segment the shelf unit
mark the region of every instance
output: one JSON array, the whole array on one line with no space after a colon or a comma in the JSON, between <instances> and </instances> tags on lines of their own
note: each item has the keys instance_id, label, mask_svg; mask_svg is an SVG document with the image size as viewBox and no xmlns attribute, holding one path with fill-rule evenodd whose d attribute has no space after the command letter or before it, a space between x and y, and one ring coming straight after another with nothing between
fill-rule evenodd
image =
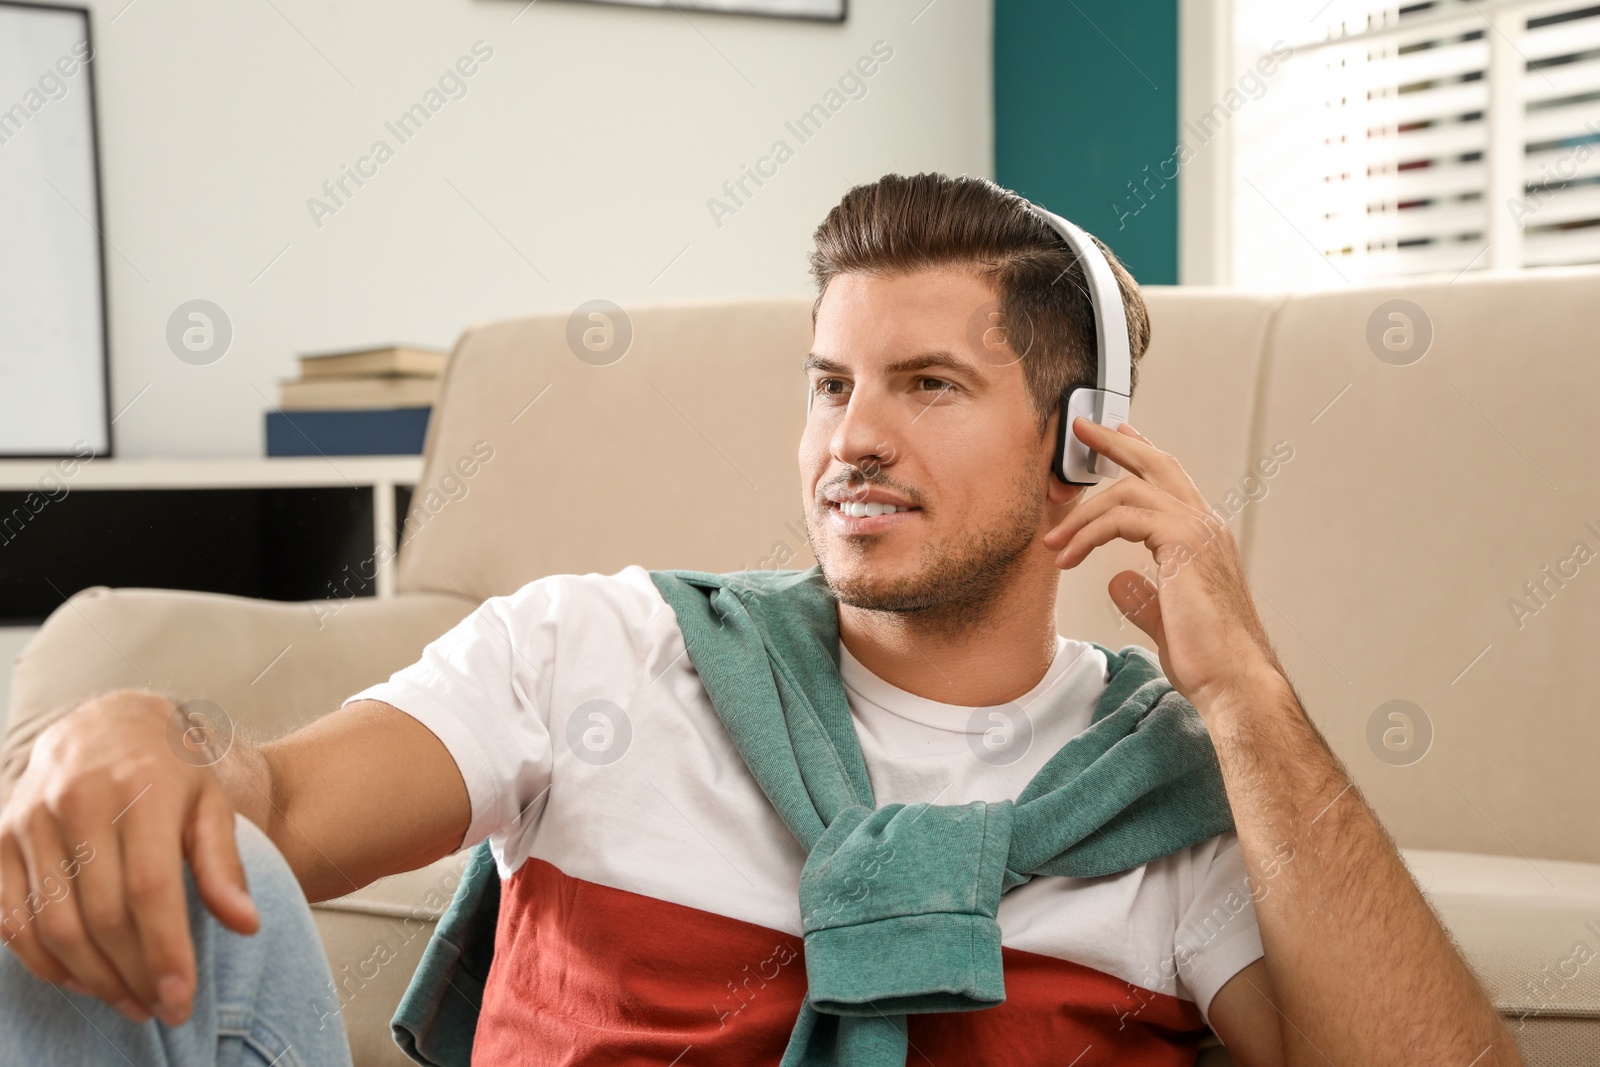
<instances>
[{"instance_id":1,"label":"shelf unit","mask_svg":"<svg viewBox=\"0 0 1600 1067\"><path fill-rule=\"evenodd\" d=\"M249 459L0 459L0 554L21 537L32 518L78 494L107 491L244 490L316 489L320 488L365 490L371 493L371 549L374 566L374 595L392 596L395 588L394 559L398 543L396 489L414 487L421 475L423 456L374 456L296 457ZM37 513L24 506L29 494L37 494L31 502Z\"/></svg>"}]
</instances>

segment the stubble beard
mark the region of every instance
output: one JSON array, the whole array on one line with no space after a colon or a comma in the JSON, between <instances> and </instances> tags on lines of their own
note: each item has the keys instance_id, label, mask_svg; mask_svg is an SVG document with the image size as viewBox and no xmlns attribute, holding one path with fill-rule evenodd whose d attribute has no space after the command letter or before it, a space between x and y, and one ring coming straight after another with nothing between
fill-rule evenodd
<instances>
[{"instance_id":1,"label":"stubble beard","mask_svg":"<svg viewBox=\"0 0 1600 1067\"><path fill-rule=\"evenodd\" d=\"M807 518L807 540L831 593L839 602L861 610L889 613L914 618L918 628L948 634L967 633L985 624L1034 541L1046 503L1030 471L1017 478L1012 496L1000 509L993 526L966 525L954 541L922 544L921 559L912 575L876 575L868 563L849 576L830 569L829 536L820 525L829 521L824 500L820 518ZM863 548L847 548L846 552L872 552L868 539L860 539Z\"/></svg>"}]
</instances>

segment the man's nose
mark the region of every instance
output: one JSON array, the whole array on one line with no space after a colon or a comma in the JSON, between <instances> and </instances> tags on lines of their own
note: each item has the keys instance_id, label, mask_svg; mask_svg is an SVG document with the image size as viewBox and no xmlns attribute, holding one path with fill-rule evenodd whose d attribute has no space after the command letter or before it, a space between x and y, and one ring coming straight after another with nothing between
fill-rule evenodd
<instances>
[{"instance_id":1,"label":"man's nose","mask_svg":"<svg viewBox=\"0 0 1600 1067\"><path fill-rule=\"evenodd\" d=\"M897 453L896 442L898 431L886 397L873 395L873 391L854 391L830 437L830 452L833 459L843 465L860 468L871 479L880 468L893 464Z\"/></svg>"}]
</instances>

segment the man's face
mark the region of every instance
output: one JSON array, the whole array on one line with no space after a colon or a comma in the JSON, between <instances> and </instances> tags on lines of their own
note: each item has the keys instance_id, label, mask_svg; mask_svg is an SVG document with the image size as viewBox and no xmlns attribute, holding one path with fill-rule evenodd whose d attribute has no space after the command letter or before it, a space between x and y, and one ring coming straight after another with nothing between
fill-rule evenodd
<instances>
[{"instance_id":1,"label":"man's face","mask_svg":"<svg viewBox=\"0 0 1600 1067\"><path fill-rule=\"evenodd\" d=\"M841 274L830 282L819 307L807 374L814 397L798 455L810 546L834 595L843 603L870 610L912 612L991 599L1024 567L1051 555L1039 541L1080 491L1053 481L1050 471L1056 416L1041 437L1025 386L1021 358L1006 342L1004 331L985 328L999 299L994 289L967 268L942 267L894 277ZM840 502L896 505L909 510L853 517Z\"/></svg>"}]
</instances>

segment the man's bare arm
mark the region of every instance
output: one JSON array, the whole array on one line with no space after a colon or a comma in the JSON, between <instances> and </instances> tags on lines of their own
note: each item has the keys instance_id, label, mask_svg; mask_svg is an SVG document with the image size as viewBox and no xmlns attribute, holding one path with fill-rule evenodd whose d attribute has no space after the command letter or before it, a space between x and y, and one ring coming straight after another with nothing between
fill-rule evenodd
<instances>
[{"instance_id":1,"label":"man's bare arm","mask_svg":"<svg viewBox=\"0 0 1600 1067\"><path fill-rule=\"evenodd\" d=\"M1225 1043L1266 1019L1263 1001L1272 1004L1285 1059L1277 1060L1275 1043L1234 1039L1251 1050L1239 1062L1245 1067L1339 1063L1384 1064L1521 1065L1510 1033L1413 880L1391 839L1303 708L1288 680L1274 671L1263 673L1255 686L1196 702L1214 741L1247 869L1270 981L1245 990L1245 972L1223 987L1211 1005L1212 1024Z\"/></svg>"},{"instance_id":2,"label":"man's bare arm","mask_svg":"<svg viewBox=\"0 0 1600 1067\"><path fill-rule=\"evenodd\" d=\"M1075 437L1130 475L1083 499L1042 540L1070 570L1098 546L1120 539L1148 547L1161 581L1129 569L1115 575L1106 590L1123 614L1155 641L1164 675L1204 719L1216 750L1245 864L1253 875L1252 895L1288 1064L1521 1064L1509 1032L1412 879L1393 843L1300 704L1260 619L1239 547L1225 516L1213 509L1179 462L1125 422L1112 430L1080 416L1071 422ZM1261 1005L1236 978L1219 992L1210 1010L1219 1035L1238 1034ZM1251 1067L1277 1060L1272 1042L1250 1042Z\"/></svg>"},{"instance_id":3,"label":"man's bare arm","mask_svg":"<svg viewBox=\"0 0 1600 1067\"><path fill-rule=\"evenodd\" d=\"M288 860L309 900L315 902L346 894L384 876L418 868L458 850L471 820L470 801L464 780L444 744L418 720L380 701L366 700L349 704L280 739L256 747L246 746L216 764L222 783L235 808L265 831Z\"/></svg>"},{"instance_id":4,"label":"man's bare arm","mask_svg":"<svg viewBox=\"0 0 1600 1067\"><path fill-rule=\"evenodd\" d=\"M239 739L212 765L176 751L168 741L174 706L166 697L139 691L115 691L90 700L40 734L25 771L0 813L0 939L37 977L103 998L136 1020L154 1015L174 1026L189 1016L197 978L181 877L187 860L205 905L229 930L254 934L259 920L248 894L232 831L235 810L265 830L285 855L312 901L344 894L384 875L424 865L456 849L471 819L468 792L451 756L430 730L398 710L373 700L353 703L280 740L256 748Z\"/></svg>"},{"instance_id":5,"label":"man's bare arm","mask_svg":"<svg viewBox=\"0 0 1600 1067\"><path fill-rule=\"evenodd\" d=\"M1234 1067L1284 1067L1286 1062L1281 1032L1283 1028L1272 978L1266 958L1257 959L1230 978L1214 995L1207 1014L1210 1026L1226 1047Z\"/></svg>"}]
</instances>

